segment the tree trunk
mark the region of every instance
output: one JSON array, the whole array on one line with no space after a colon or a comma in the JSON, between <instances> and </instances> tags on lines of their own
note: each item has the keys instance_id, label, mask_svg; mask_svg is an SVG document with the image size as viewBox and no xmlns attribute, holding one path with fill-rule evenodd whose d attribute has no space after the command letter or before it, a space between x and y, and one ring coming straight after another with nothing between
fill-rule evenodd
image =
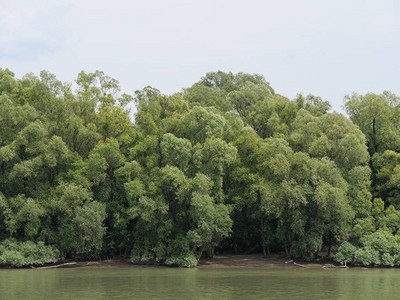
<instances>
[{"instance_id":1,"label":"tree trunk","mask_svg":"<svg viewBox=\"0 0 400 300\"><path fill-rule=\"evenodd\" d=\"M261 237L262 241L261 241L264 258L265 257L267 256L266 251L265 243L264 226L264 218L262 215L260 222L260 227Z\"/></svg>"},{"instance_id":2,"label":"tree trunk","mask_svg":"<svg viewBox=\"0 0 400 300\"><path fill-rule=\"evenodd\" d=\"M209 248L208 255L209 258L213 258L214 256L214 249L216 249L212 246Z\"/></svg>"},{"instance_id":3,"label":"tree trunk","mask_svg":"<svg viewBox=\"0 0 400 300\"><path fill-rule=\"evenodd\" d=\"M263 252L263 256L266 257L267 257L266 247L264 245L262 246Z\"/></svg>"},{"instance_id":4,"label":"tree trunk","mask_svg":"<svg viewBox=\"0 0 400 300\"><path fill-rule=\"evenodd\" d=\"M294 239L294 232L291 232L290 235L290 239L288 253L289 258L293 257L292 256L292 251Z\"/></svg>"},{"instance_id":5,"label":"tree trunk","mask_svg":"<svg viewBox=\"0 0 400 300\"><path fill-rule=\"evenodd\" d=\"M233 246L234 253L237 254L238 250L237 239L238 238L234 237Z\"/></svg>"},{"instance_id":6,"label":"tree trunk","mask_svg":"<svg viewBox=\"0 0 400 300\"><path fill-rule=\"evenodd\" d=\"M377 119L373 118L372 124L373 138L372 136L373 143L374 145L373 144L374 153L378 152L377 146L376 133L376 120Z\"/></svg>"}]
</instances>

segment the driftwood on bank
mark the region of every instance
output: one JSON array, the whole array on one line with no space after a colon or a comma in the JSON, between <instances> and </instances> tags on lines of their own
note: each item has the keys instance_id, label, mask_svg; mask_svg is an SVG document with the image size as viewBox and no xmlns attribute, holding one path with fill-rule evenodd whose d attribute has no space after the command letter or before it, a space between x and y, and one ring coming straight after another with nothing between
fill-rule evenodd
<instances>
[{"instance_id":1,"label":"driftwood on bank","mask_svg":"<svg viewBox=\"0 0 400 300\"><path fill-rule=\"evenodd\" d=\"M285 261L285 264L292 263L293 263L293 260L288 260L290 261Z\"/></svg>"},{"instance_id":2,"label":"driftwood on bank","mask_svg":"<svg viewBox=\"0 0 400 300\"><path fill-rule=\"evenodd\" d=\"M347 265L336 266L332 264L326 264L321 268L348 268Z\"/></svg>"},{"instance_id":3,"label":"driftwood on bank","mask_svg":"<svg viewBox=\"0 0 400 300\"><path fill-rule=\"evenodd\" d=\"M304 268L309 268L307 266L300 264L299 264L295 262L293 262L294 265Z\"/></svg>"},{"instance_id":4,"label":"driftwood on bank","mask_svg":"<svg viewBox=\"0 0 400 300\"><path fill-rule=\"evenodd\" d=\"M65 263L57 265L50 266L38 267L32 267L31 265L31 268L36 269L46 269L57 268L65 266L77 265L77 262L68 262L70 263Z\"/></svg>"}]
</instances>

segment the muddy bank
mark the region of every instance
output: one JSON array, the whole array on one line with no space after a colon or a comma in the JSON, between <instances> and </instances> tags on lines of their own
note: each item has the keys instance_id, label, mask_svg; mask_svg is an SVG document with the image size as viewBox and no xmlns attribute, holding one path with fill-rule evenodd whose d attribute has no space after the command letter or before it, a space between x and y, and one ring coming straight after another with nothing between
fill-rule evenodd
<instances>
[{"instance_id":1,"label":"muddy bank","mask_svg":"<svg viewBox=\"0 0 400 300\"><path fill-rule=\"evenodd\" d=\"M308 262L292 260L289 261L278 256L273 256L265 258L261 255L222 255L211 258L207 258L201 259L197 268L200 269L210 269L233 268L321 268L326 267L329 262ZM114 258L112 259L94 261L80 261L74 262L70 261L62 264L50 266L40 267L35 269L66 268L168 268L170 267L160 264L134 264L126 258Z\"/></svg>"},{"instance_id":2,"label":"muddy bank","mask_svg":"<svg viewBox=\"0 0 400 300\"><path fill-rule=\"evenodd\" d=\"M326 263L314 262L307 262L292 260L283 259L278 256L264 257L261 255L222 255L209 259L201 259L198 268L265 268L291 268L295 267L318 268L322 268Z\"/></svg>"}]
</instances>

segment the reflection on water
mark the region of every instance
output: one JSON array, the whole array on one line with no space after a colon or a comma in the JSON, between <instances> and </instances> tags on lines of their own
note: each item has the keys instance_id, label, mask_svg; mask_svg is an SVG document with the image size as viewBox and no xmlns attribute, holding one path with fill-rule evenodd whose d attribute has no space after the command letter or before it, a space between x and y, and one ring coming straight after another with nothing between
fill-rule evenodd
<instances>
[{"instance_id":1,"label":"reflection on water","mask_svg":"<svg viewBox=\"0 0 400 300\"><path fill-rule=\"evenodd\" d=\"M298 268L268 269L188 269L166 268L82 269L13 270L0 270L0 299L105 299L391 299L400 294L400 269L304 269Z\"/></svg>"}]
</instances>

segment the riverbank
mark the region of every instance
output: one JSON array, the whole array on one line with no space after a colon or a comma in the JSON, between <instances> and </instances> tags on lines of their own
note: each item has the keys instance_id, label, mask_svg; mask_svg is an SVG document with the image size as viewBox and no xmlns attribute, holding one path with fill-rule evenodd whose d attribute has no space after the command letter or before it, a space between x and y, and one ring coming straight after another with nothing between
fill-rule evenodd
<instances>
[{"instance_id":1,"label":"riverbank","mask_svg":"<svg viewBox=\"0 0 400 300\"><path fill-rule=\"evenodd\" d=\"M206 258L200 260L198 267L202 269L213 268L217 269L218 268L280 268L295 267L318 268L322 268L326 262L322 263L318 262L308 262L288 260L280 257L276 256L265 257L261 255L221 255L210 259Z\"/></svg>"},{"instance_id":2,"label":"riverbank","mask_svg":"<svg viewBox=\"0 0 400 300\"><path fill-rule=\"evenodd\" d=\"M207 258L201 259L197 268L200 269L212 269L235 268L313 268L322 268L326 267L327 262L317 262L289 261L278 256L273 256L265 258L261 255L222 255L211 258ZM37 269L62 268L170 268L169 266L153 264L134 264L127 259L122 257L95 261L71 261L61 264L34 268Z\"/></svg>"}]
</instances>

